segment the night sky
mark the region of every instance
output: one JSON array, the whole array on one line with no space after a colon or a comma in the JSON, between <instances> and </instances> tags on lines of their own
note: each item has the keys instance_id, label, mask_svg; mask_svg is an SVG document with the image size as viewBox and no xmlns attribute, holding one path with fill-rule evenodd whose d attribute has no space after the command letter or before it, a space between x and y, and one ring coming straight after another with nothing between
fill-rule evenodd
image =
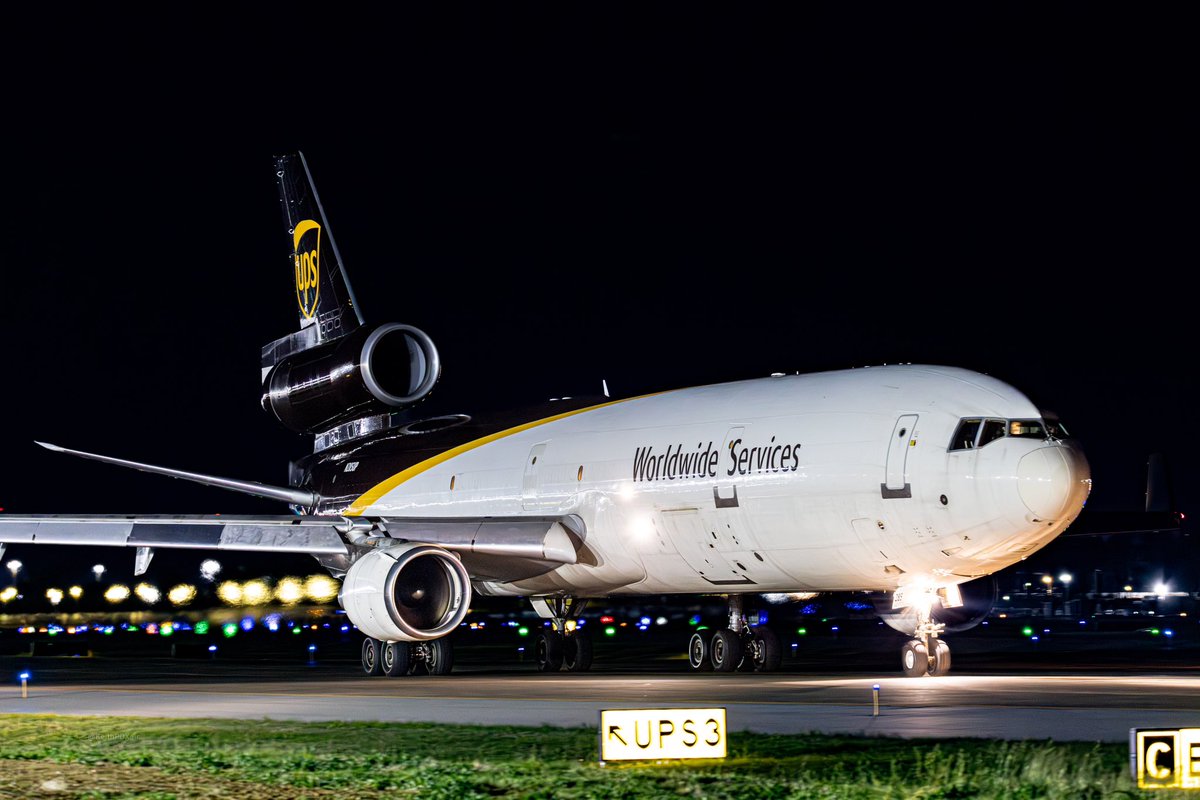
<instances>
[{"instance_id":1,"label":"night sky","mask_svg":"<svg viewBox=\"0 0 1200 800\"><path fill-rule=\"evenodd\" d=\"M119 18L32 20L11 27L4 55L2 263L4 360L0 505L9 513L279 513L277 504L43 452L32 440L275 484L308 445L259 409L259 347L296 328L292 273L270 157L304 150L367 321L413 323L437 342L445 368L428 413L470 412L598 391L604 378L617 396L770 374L902 362L958 365L998 376L1060 416L1083 443L1095 473L1094 508L1138 509L1148 453L1167 452L1184 512L1197 482L1192 272L1196 266L1195 61L1174 38L1178 20L1098 16L1093 8L1059 18L974 20L671 15L376 20L303 16L295 21L154 21L159 36L133 36ZM68 565L97 557L54 550Z\"/></svg>"}]
</instances>

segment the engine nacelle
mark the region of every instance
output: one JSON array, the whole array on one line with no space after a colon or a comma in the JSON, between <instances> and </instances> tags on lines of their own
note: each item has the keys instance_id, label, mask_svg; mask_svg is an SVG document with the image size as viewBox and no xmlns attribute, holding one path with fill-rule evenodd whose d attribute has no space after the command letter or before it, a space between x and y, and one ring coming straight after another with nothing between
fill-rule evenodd
<instances>
[{"instance_id":1,"label":"engine nacelle","mask_svg":"<svg viewBox=\"0 0 1200 800\"><path fill-rule=\"evenodd\" d=\"M362 557L351 566L344 579L339 599L349 618L366 636L385 641L423 641L435 639L453 631L466 617L471 597L471 587L468 573L456 556L441 548L426 544L405 543L375 550Z\"/></svg>"},{"instance_id":2,"label":"engine nacelle","mask_svg":"<svg viewBox=\"0 0 1200 800\"><path fill-rule=\"evenodd\" d=\"M286 427L301 434L321 432L342 421L415 404L429 394L440 375L440 359L432 340L416 327L391 323L371 328L362 328L331 342L292 354L281 361L268 373L264 381L262 403Z\"/></svg>"}]
</instances>

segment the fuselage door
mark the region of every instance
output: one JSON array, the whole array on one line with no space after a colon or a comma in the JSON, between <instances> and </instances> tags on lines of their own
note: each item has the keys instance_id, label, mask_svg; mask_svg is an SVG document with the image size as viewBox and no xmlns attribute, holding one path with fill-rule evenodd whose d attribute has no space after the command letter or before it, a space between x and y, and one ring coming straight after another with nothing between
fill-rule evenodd
<instances>
[{"instance_id":1,"label":"fuselage door","mask_svg":"<svg viewBox=\"0 0 1200 800\"><path fill-rule=\"evenodd\" d=\"M910 484L907 479L907 459L910 448L916 444L915 431L918 415L904 415L897 420L889 442L885 472L885 481L882 485L881 490L883 499L908 498L912 496Z\"/></svg>"},{"instance_id":2,"label":"fuselage door","mask_svg":"<svg viewBox=\"0 0 1200 800\"><path fill-rule=\"evenodd\" d=\"M744 438L745 426L736 426L729 429L725 438L718 461L717 484L714 488L714 503L716 508L735 508L739 506L736 486L733 481L725 472L732 456L732 448Z\"/></svg>"},{"instance_id":3,"label":"fuselage door","mask_svg":"<svg viewBox=\"0 0 1200 800\"><path fill-rule=\"evenodd\" d=\"M522 483L522 508L528 510L538 508L539 481L538 483L539 462L543 462L547 443L540 443L532 447L526 459Z\"/></svg>"}]
</instances>

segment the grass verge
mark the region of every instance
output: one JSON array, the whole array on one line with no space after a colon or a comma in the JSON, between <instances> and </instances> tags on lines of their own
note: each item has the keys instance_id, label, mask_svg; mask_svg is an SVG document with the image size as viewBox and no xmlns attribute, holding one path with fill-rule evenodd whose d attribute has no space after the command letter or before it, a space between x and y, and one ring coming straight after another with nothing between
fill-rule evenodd
<instances>
[{"instance_id":1,"label":"grass verge","mask_svg":"<svg viewBox=\"0 0 1200 800\"><path fill-rule=\"evenodd\" d=\"M115 798L335 798L418 797L431 800L438 798L870 798L1041 798L1095 800L1142 796L1129 778L1126 748L1122 745L964 740L915 740L807 735L732 734L727 761L600 766L596 761L596 730L406 724L151 719L0 715L0 797ZM1156 791L1144 795L1165 799L1172 794Z\"/></svg>"}]
</instances>

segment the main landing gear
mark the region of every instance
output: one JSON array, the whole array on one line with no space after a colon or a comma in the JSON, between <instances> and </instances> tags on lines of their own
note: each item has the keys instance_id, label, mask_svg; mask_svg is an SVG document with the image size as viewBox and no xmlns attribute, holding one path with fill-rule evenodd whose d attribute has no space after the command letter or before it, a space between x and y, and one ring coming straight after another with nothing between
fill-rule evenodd
<instances>
[{"instance_id":1,"label":"main landing gear","mask_svg":"<svg viewBox=\"0 0 1200 800\"><path fill-rule=\"evenodd\" d=\"M555 672L559 671L582 672L590 670L593 659L593 645L590 632L577 626L578 619L586 607L587 600L571 597L531 597L531 603L541 618L551 620L551 628L545 628L539 633L535 643L535 657L539 672Z\"/></svg>"},{"instance_id":2,"label":"main landing gear","mask_svg":"<svg viewBox=\"0 0 1200 800\"><path fill-rule=\"evenodd\" d=\"M951 666L950 647L938 637L945 627L943 623L934 622L932 616L932 602L917 604L917 623L913 638L902 647L901 654L902 669L906 677L943 676L949 673Z\"/></svg>"},{"instance_id":3,"label":"main landing gear","mask_svg":"<svg viewBox=\"0 0 1200 800\"><path fill-rule=\"evenodd\" d=\"M764 626L751 627L746 623L743 595L729 595L728 627L712 631L698 631L692 635L688 647L688 660L692 671L731 672L739 668L761 672L772 672L779 669L782 656L779 640L775 633Z\"/></svg>"},{"instance_id":4,"label":"main landing gear","mask_svg":"<svg viewBox=\"0 0 1200 800\"><path fill-rule=\"evenodd\" d=\"M364 673L369 676L399 677L416 674L443 675L449 674L453 666L453 648L447 637L421 642L384 642L366 636L362 648L362 665Z\"/></svg>"}]
</instances>

